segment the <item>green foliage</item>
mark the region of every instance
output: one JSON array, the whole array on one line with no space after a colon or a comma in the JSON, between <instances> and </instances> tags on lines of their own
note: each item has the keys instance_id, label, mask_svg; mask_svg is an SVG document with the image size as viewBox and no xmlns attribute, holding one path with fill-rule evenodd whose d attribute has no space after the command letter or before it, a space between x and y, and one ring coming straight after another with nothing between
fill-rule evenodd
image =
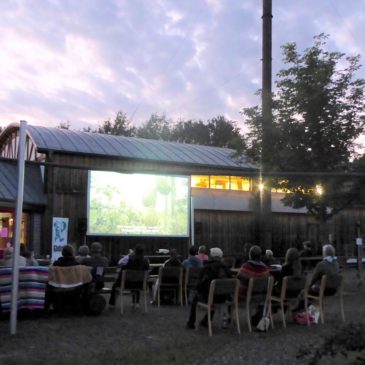
<instances>
[{"instance_id":1,"label":"green foliage","mask_svg":"<svg viewBox=\"0 0 365 365\"><path fill-rule=\"evenodd\" d=\"M136 132L137 137L149 139L169 141L171 133L169 125L169 122L164 114L160 115L156 114L152 114L149 120L144 123L141 127L137 129L137 134Z\"/></svg>"},{"instance_id":2,"label":"green foliage","mask_svg":"<svg viewBox=\"0 0 365 365\"><path fill-rule=\"evenodd\" d=\"M355 73L360 68L358 56L350 57L338 52L330 52L325 49L327 36L322 34L314 38L314 45L300 54L295 43L288 43L282 47L285 64L289 66L278 73L276 83L277 91L273 96L273 119L270 145L266 147L270 150L268 163L273 171L336 172L347 172L352 170L351 159L355 152L355 140L364 131L365 117L364 95L365 79L355 79ZM347 179L323 179L291 175L293 176L284 176L272 183L291 192L283 200L285 204L297 208L305 207L319 219L325 220L343 208L356 196L355 185ZM246 137L247 155L256 162L260 162L262 143L262 124L261 109L257 106L242 110L249 130ZM324 194L320 196L316 194L314 188L318 183L323 187Z\"/></svg>"},{"instance_id":3,"label":"green foliage","mask_svg":"<svg viewBox=\"0 0 365 365\"><path fill-rule=\"evenodd\" d=\"M96 129L91 131L95 133L107 134L116 135L121 135L131 137L129 136L134 136L136 131L135 127L131 127L131 123L128 119L126 114L121 111L118 111L113 122L109 119L105 121ZM90 132L90 127L89 130Z\"/></svg>"}]
</instances>

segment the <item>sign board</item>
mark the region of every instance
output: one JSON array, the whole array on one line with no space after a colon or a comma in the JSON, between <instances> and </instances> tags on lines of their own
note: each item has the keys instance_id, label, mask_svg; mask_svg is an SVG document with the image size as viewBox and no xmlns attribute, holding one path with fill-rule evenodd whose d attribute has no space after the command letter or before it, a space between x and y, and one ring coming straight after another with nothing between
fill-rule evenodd
<instances>
[{"instance_id":1,"label":"sign board","mask_svg":"<svg viewBox=\"0 0 365 365\"><path fill-rule=\"evenodd\" d=\"M68 242L68 230L69 218L57 217L53 217L52 228L52 262L56 260L60 257L62 256L62 249Z\"/></svg>"},{"instance_id":2,"label":"sign board","mask_svg":"<svg viewBox=\"0 0 365 365\"><path fill-rule=\"evenodd\" d=\"M358 246L362 246L363 244L362 238L356 238L356 245Z\"/></svg>"}]
</instances>

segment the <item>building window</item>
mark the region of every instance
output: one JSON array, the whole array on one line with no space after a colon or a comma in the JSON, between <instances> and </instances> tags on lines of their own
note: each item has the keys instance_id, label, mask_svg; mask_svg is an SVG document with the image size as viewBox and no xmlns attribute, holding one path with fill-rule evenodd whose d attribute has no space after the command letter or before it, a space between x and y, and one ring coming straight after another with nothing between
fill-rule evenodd
<instances>
[{"instance_id":1,"label":"building window","mask_svg":"<svg viewBox=\"0 0 365 365\"><path fill-rule=\"evenodd\" d=\"M209 182L209 176L199 175L195 175L191 176L191 185L192 187L201 188L208 188L210 187Z\"/></svg>"},{"instance_id":2,"label":"building window","mask_svg":"<svg viewBox=\"0 0 365 365\"><path fill-rule=\"evenodd\" d=\"M191 186L194 188L206 188L227 190L242 191L251 191L252 183L251 179L246 177L232 176L218 176L193 175L191 178Z\"/></svg>"},{"instance_id":3,"label":"building window","mask_svg":"<svg viewBox=\"0 0 365 365\"><path fill-rule=\"evenodd\" d=\"M13 244L14 232L15 226L14 213L5 211L0 211L0 249L5 249L8 242ZM22 217L21 227L20 242L21 244L25 245L29 238L28 236L29 220L29 214L23 212Z\"/></svg>"}]
</instances>

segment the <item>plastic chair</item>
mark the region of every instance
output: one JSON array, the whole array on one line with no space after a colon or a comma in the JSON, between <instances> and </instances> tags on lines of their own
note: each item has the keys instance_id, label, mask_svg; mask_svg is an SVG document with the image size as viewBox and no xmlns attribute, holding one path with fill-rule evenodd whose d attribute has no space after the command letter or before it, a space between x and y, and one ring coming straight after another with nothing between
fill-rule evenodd
<instances>
[{"instance_id":1,"label":"plastic chair","mask_svg":"<svg viewBox=\"0 0 365 365\"><path fill-rule=\"evenodd\" d=\"M182 296L183 290L182 284L183 278L183 267L159 267L159 276L157 282L157 297L158 307L160 307L161 295L161 289L164 291L173 291L175 298L175 302L177 302L177 298L180 302L180 305L183 306L183 294Z\"/></svg>"},{"instance_id":2,"label":"plastic chair","mask_svg":"<svg viewBox=\"0 0 365 365\"><path fill-rule=\"evenodd\" d=\"M185 268L184 287L184 293L185 305L189 304L188 303L188 295L190 290L195 290L196 286L198 283L202 269L203 268L195 267L191 267L186 269Z\"/></svg>"},{"instance_id":3,"label":"plastic chair","mask_svg":"<svg viewBox=\"0 0 365 365\"><path fill-rule=\"evenodd\" d=\"M280 309L282 317L283 327L286 328L286 317L285 306L292 300L299 297L300 293L304 293L305 308L307 305L307 296L306 298L307 290L307 280L306 276L285 276L282 281L282 284L280 292L280 296L271 295L271 306L273 302L280 303ZM271 325L273 329L274 327L273 319L271 315ZM310 325L309 318L307 315L307 323L309 327Z\"/></svg>"},{"instance_id":4,"label":"plastic chair","mask_svg":"<svg viewBox=\"0 0 365 365\"><path fill-rule=\"evenodd\" d=\"M225 279L215 279L211 281L209 291L207 303L198 301L196 308L196 318L198 318L198 310L199 308L207 311L207 315L209 336L212 336L212 323L211 316L212 310L218 305L226 304L226 300L223 302L217 299L222 296L230 297L228 304L233 305L234 309L234 317L238 333L240 335L240 327L238 309L238 297L239 287L240 283L238 279L234 278L229 278Z\"/></svg>"},{"instance_id":5,"label":"plastic chair","mask_svg":"<svg viewBox=\"0 0 365 365\"><path fill-rule=\"evenodd\" d=\"M138 291L143 294L144 302L144 312L147 313L147 302L148 292L147 288L148 270L139 270L127 269L122 271L120 291L121 315L123 315L124 311L124 294L131 293L134 295L134 292Z\"/></svg>"},{"instance_id":6,"label":"plastic chair","mask_svg":"<svg viewBox=\"0 0 365 365\"><path fill-rule=\"evenodd\" d=\"M341 274L332 274L330 275L324 275L321 277L321 281L318 294L311 292L310 288L308 289L307 298L318 302L320 314L321 323L324 324L324 296L332 296L338 293L339 297L341 316L343 322L345 322L345 318L344 309L343 299L342 286L343 278ZM306 304L306 308L308 311L307 304Z\"/></svg>"}]
</instances>

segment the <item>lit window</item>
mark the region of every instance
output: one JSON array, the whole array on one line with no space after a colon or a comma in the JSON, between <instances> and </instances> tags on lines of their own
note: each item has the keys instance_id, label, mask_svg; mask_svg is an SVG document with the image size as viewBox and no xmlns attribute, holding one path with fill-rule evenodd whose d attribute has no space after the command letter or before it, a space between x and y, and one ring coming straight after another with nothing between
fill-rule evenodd
<instances>
[{"instance_id":1,"label":"lit window","mask_svg":"<svg viewBox=\"0 0 365 365\"><path fill-rule=\"evenodd\" d=\"M226 189L226 190L230 189L229 178L229 176L210 176L210 187L213 189Z\"/></svg>"},{"instance_id":2,"label":"lit window","mask_svg":"<svg viewBox=\"0 0 365 365\"><path fill-rule=\"evenodd\" d=\"M251 189L251 182L249 178L243 177L231 176L231 190L250 191Z\"/></svg>"},{"instance_id":3,"label":"lit window","mask_svg":"<svg viewBox=\"0 0 365 365\"><path fill-rule=\"evenodd\" d=\"M192 176L191 177L191 186L197 188L209 188L209 176L206 176L194 175Z\"/></svg>"}]
</instances>

